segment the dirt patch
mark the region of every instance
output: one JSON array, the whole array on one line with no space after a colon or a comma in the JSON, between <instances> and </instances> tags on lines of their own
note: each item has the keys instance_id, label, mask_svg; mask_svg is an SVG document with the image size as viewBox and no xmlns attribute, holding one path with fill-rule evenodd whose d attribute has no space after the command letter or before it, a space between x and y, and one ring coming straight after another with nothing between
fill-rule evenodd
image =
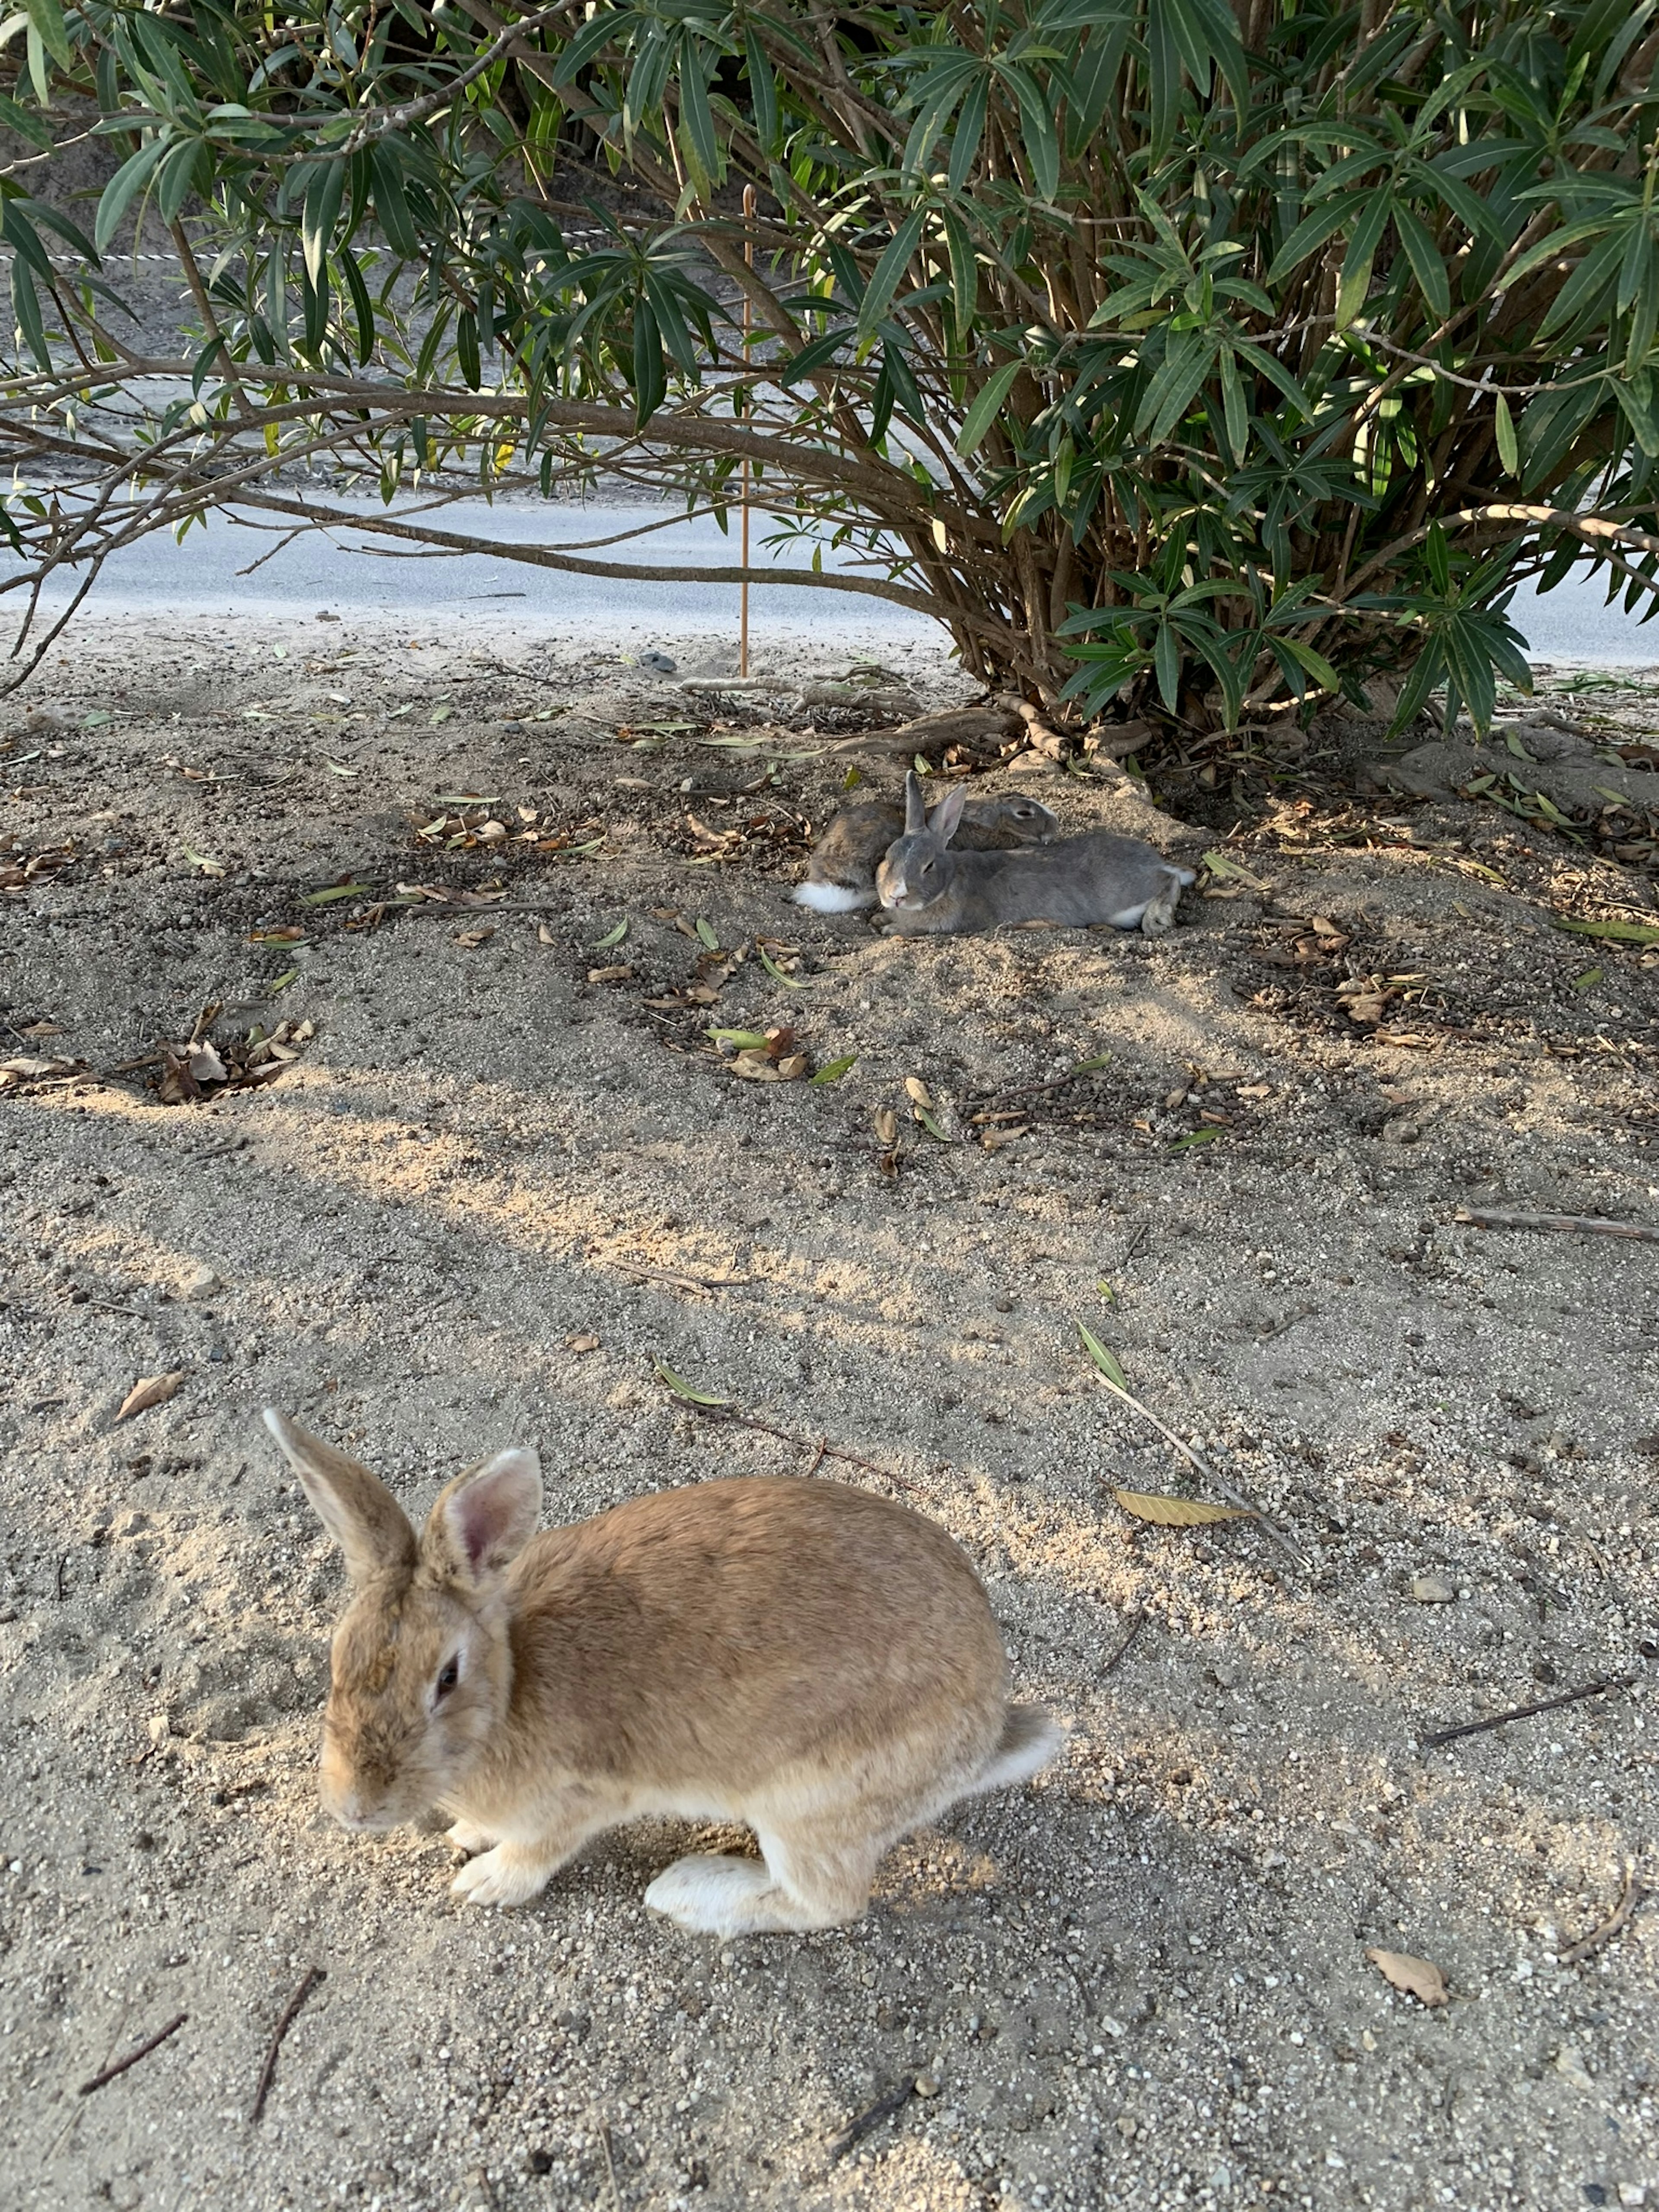
<instances>
[{"instance_id":1,"label":"dirt patch","mask_svg":"<svg viewBox=\"0 0 1659 2212\"><path fill-rule=\"evenodd\" d=\"M897 775L831 714L693 694L566 637L500 647L441 622L412 633L250 620L194 629L86 623L10 719L3 830L6 1052L40 1066L0 1093L5 1129L0 1924L5 2158L19 2203L709 2208L1631 2203L1654 2200L1655 1908L1577 1967L1555 1960L1615 1907L1630 1862L1655 1873L1656 1250L1639 1243L1480 1231L1457 1217L1482 1206L1659 1220L1655 951L1556 926L1653 915L1647 880L1512 813L1460 799L1381 799L1329 778L1277 787L1167 940L1055 933L903 943L790 906L786 890L849 770ZM1073 1721L1066 1759L1030 1792L981 1802L892 1854L868 1922L841 1935L706 1945L646 1917L640 1893L693 1832L665 1821L611 1838L516 1915L456 1909L437 1837L349 1838L321 1820L311 1773L340 1567L255 1422L270 1402L363 1455L416 1507L464 1462L520 1437L538 1439L569 1517L673 1480L789 1469L889 1487L952 1529L991 1588L1021 1686ZM1191 1491L1182 1462L1094 1382L1078 1322L1109 1344L1139 1397L1292 1533L1302 1571L1249 1526L1168 1533L1129 1522L1108 1492ZM707 1029L789 1027L835 1084L742 1082L709 1043ZM284 1024L277 1073L161 1103L166 1067L201 1037L243 1069ZM1423 1732L1626 1673L1633 1686L1428 1752ZM1079 829L1148 799L1033 766L1030 787ZM261 2123L246 2118L271 2030L310 1966L327 1969L289 2031ZM1368 1950L1437 1966L1451 2001L1430 2011L1385 1980ZM696 1413L661 1387L656 1361L796 1441ZM903 673L925 706L965 696L945 662L915 654ZM186 2026L87 2099L76 2087L184 2010ZM179 1370L177 1395L116 1425L134 1382ZM788 670L841 671L804 641Z\"/></svg>"}]
</instances>

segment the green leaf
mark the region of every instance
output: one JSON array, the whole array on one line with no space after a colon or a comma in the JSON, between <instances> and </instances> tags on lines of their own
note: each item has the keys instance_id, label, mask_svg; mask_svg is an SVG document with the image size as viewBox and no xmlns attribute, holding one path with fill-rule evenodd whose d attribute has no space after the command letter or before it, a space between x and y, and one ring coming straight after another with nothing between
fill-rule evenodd
<instances>
[{"instance_id":1,"label":"green leaf","mask_svg":"<svg viewBox=\"0 0 1659 2212\"><path fill-rule=\"evenodd\" d=\"M1111 1064L1115 1055L1109 1051L1090 1059L1077 1062L1070 1072L1073 1076L1097 1071Z\"/></svg>"},{"instance_id":2,"label":"green leaf","mask_svg":"<svg viewBox=\"0 0 1659 2212\"><path fill-rule=\"evenodd\" d=\"M981 388L969 410L956 442L956 452L964 458L970 457L982 442L1024 367L1023 361L1014 361L998 368Z\"/></svg>"},{"instance_id":3,"label":"green leaf","mask_svg":"<svg viewBox=\"0 0 1659 2212\"><path fill-rule=\"evenodd\" d=\"M915 254L926 219L926 209L916 209L902 222L881 256L870 279L860 306L858 327L861 336L869 336L885 313L897 288Z\"/></svg>"},{"instance_id":4,"label":"green leaf","mask_svg":"<svg viewBox=\"0 0 1659 2212\"><path fill-rule=\"evenodd\" d=\"M599 939L593 941L592 949L599 950L609 949L621 944L627 935L629 926L629 918L625 917Z\"/></svg>"},{"instance_id":5,"label":"green leaf","mask_svg":"<svg viewBox=\"0 0 1659 2212\"><path fill-rule=\"evenodd\" d=\"M94 218L94 240L100 256L106 252L136 195L146 185L173 143L170 134L165 128L124 162L103 189Z\"/></svg>"},{"instance_id":6,"label":"green leaf","mask_svg":"<svg viewBox=\"0 0 1659 2212\"><path fill-rule=\"evenodd\" d=\"M731 1401L697 1389L689 1383L665 1362L653 1357L653 1368L658 1377L674 1395L692 1404L708 1407L721 1408L730 1406Z\"/></svg>"},{"instance_id":7,"label":"green leaf","mask_svg":"<svg viewBox=\"0 0 1659 2212\"><path fill-rule=\"evenodd\" d=\"M695 926L697 936L708 951L714 951L720 949L719 937L712 924L703 917L696 920Z\"/></svg>"},{"instance_id":8,"label":"green leaf","mask_svg":"<svg viewBox=\"0 0 1659 2212\"><path fill-rule=\"evenodd\" d=\"M314 289L322 289L327 256L332 243L346 178L347 162L337 159L325 163L309 180L302 208L301 231L305 270Z\"/></svg>"},{"instance_id":9,"label":"green leaf","mask_svg":"<svg viewBox=\"0 0 1659 2212\"><path fill-rule=\"evenodd\" d=\"M69 38L64 14L54 0L24 0L24 7L28 21L49 54L64 69L74 68L75 54Z\"/></svg>"},{"instance_id":10,"label":"green leaf","mask_svg":"<svg viewBox=\"0 0 1659 2212\"><path fill-rule=\"evenodd\" d=\"M1169 1149L1173 1150L1206 1145L1218 1139L1224 1133L1218 1127L1206 1127L1186 1133L1171 1140Z\"/></svg>"},{"instance_id":11,"label":"green leaf","mask_svg":"<svg viewBox=\"0 0 1659 2212\"><path fill-rule=\"evenodd\" d=\"M295 968L286 971L271 981L266 987L266 996L272 997L277 995L291 985L299 977L301 971Z\"/></svg>"},{"instance_id":12,"label":"green leaf","mask_svg":"<svg viewBox=\"0 0 1659 2212\"><path fill-rule=\"evenodd\" d=\"M813 1085L827 1085L840 1081L857 1063L857 1054L847 1054L827 1063L809 1078L809 1083Z\"/></svg>"},{"instance_id":13,"label":"green leaf","mask_svg":"<svg viewBox=\"0 0 1659 2212\"><path fill-rule=\"evenodd\" d=\"M717 1045L729 1045L736 1050L751 1050L764 1048L768 1041L766 1033L741 1029L710 1027L704 1033Z\"/></svg>"},{"instance_id":14,"label":"green leaf","mask_svg":"<svg viewBox=\"0 0 1659 2212\"><path fill-rule=\"evenodd\" d=\"M787 974L763 948L757 947L759 957L763 966L775 980L791 990L800 991L809 988L805 982Z\"/></svg>"},{"instance_id":15,"label":"green leaf","mask_svg":"<svg viewBox=\"0 0 1659 2212\"><path fill-rule=\"evenodd\" d=\"M352 883L331 886L313 892L300 895L300 902L307 906L318 907L368 894L371 887L362 883Z\"/></svg>"},{"instance_id":16,"label":"green leaf","mask_svg":"<svg viewBox=\"0 0 1659 2212\"><path fill-rule=\"evenodd\" d=\"M1554 915L1552 920L1555 927L1565 931L1594 939L1644 945L1659 945L1659 927L1616 920L1589 920Z\"/></svg>"},{"instance_id":17,"label":"green leaf","mask_svg":"<svg viewBox=\"0 0 1659 2212\"><path fill-rule=\"evenodd\" d=\"M912 1112L915 1121L938 1143L948 1145L953 1141L939 1125L929 1109L918 1103L913 1103Z\"/></svg>"},{"instance_id":18,"label":"green leaf","mask_svg":"<svg viewBox=\"0 0 1659 2212\"><path fill-rule=\"evenodd\" d=\"M1106 1379L1118 1389L1127 1392L1129 1388L1127 1375L1114 1352L1100 1341L1086 1326L1079 1322L1078 1326L1082 1344L1089 1358Z\"/></svg>"},{"instance_id":19,"label":"green leaf","mask_svg":"<svg viewBox=\"0 0 1659 2212\"><path fill-rule=\"evenodd\" d=\"M1500 392L1495 400L1495 438L1500 461L1506 474L1515 477L1520 475L1519 449L1515 426L1506 397Z\"/></svg>"}]
</instances>

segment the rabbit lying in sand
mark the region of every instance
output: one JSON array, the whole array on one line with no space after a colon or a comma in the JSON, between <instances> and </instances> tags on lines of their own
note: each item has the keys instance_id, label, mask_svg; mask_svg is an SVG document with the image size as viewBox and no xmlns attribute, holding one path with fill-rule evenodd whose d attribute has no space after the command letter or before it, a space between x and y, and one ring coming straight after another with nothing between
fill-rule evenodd
<instances>
[{"instance_id":1,"label":"rabbit lying in sand","mask_svg":"<svg viewBox=\"0 0 1659 2212\"><path fill-rule=\"evenodd\" d=\"M860 1917L878 1860L890 1844L965 1796L1025 1781L1053 1758L1062 1733L1041 1707L1009 1705L1006 1655L983 1589L964 1555L939 1527L880 1496L827 1481L720 1480L639 1498L582 1523L536 1532L543 1492L534 1451L504 1450L448 1484L419 1537L387 1488L363 1468L270 1410L264 1417L345 1558L354 1596L335 1633L321 1764L324 1803L346 1827L382 1831L441 1806L454 1818L450 1840L473 1854L453 1887L479 1904L523 1904L592 1836L642 1815L744 1821L756 1829L764 1860L707 1854L680 1858L649 1885L645 1901L689 1929L724 1935L826 1927Z\"/></svg>"},{"instance_id":2,"label":"rabbit lying in sand","mask_svg":"<svg viewBox=\"0 0 1659 2212\"><path fill-rule=\"evenodd\" d=\"M853 911L877 904L877 870L884 853L905 830L905 811L894 801L872 797L845 806L835 816L812 850L805 877L792 895L795 902L818 913ZM988 850L1047 843L1060 834L1058 818L1034 799L1017 794L969 798L963 801L955 841L960 849Z\"/></svg>"},{"instance_id":3,"label":"rabbit lying in sand","mask_svg":"<svg viewBox=\"0 0 1659 2212\"><path fill-rule=\"evenodd\" d=\"M1171 928L1181 890L1194 880L1194 872L1177 866L1142 842L1099 831L1069 838L1037 851L960 854L951 848L964 794L953 790L927 817L919 781L913 773L907 778L905 834L888 852L878 872L878 895L899 934L977 933L1006 925L1041 921L1079 927L1105 925L1156 936Z\"/></svg>"}]
</instances>

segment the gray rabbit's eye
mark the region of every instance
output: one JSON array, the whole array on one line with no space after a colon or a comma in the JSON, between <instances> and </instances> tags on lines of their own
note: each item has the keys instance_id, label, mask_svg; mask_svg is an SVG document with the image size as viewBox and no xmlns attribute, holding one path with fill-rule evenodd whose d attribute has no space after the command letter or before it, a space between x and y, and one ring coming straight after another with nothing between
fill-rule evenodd
<instances>
[{"instance_id":1,"label":"gray rabbit's eye","mask_svg":"<svg viewBox=\"0 0 1659 2212\"><path fill-rule=\"evenodd\" d=\"M450 1658L438 1674L434 1686L436 1696L440 1700L458 1686L459 1677L459 1662L458 1654Z\"/></svg>"}]
</instances>

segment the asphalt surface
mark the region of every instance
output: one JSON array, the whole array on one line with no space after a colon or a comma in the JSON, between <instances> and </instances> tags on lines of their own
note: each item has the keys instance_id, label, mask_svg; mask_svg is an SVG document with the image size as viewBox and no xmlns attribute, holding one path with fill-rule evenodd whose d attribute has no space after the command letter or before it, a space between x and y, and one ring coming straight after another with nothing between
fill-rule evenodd
<instances>
[{"instance_id":1,"label":"asphalt surface","mask_svg":"<svg viewBox=\"0 0 1659 2212\"><path fill-rule=\"evenodd\" d=\"M726 635L737 629L736 586L599 579L548 570L498 556L405 556L359 531L307 534L283 546L273 518L216 518L179 545L163 533L145 539L106 565L88 605L100 611L290 612L299 606L341 613L467 613L483 623L588 624ZM677 510L635 507L495 506L477 500L456 502L435 520L453 532L521 543L572 546L659 520L668 525L630 543L594 550L592 559L733 567L739 558L736 526L725 536L713 520L670 520ZM1546 596L1521 590L1511 610L1535 659L1622 665L1659 662L1659 629L1646 629L1618 603L1607 607L1604 582L1575 574ZM927 617L872 599L785 587L751 587L750 626L757 635L807 631L817 636L890 639L937 635ZM811 556L802 545L767 548L768 520L755 518L750 565L806 568ZM850 557L826 546L825 567L850 568ZM240 573L279 546L253 574Z\"/></svg>"}]
</instances>

